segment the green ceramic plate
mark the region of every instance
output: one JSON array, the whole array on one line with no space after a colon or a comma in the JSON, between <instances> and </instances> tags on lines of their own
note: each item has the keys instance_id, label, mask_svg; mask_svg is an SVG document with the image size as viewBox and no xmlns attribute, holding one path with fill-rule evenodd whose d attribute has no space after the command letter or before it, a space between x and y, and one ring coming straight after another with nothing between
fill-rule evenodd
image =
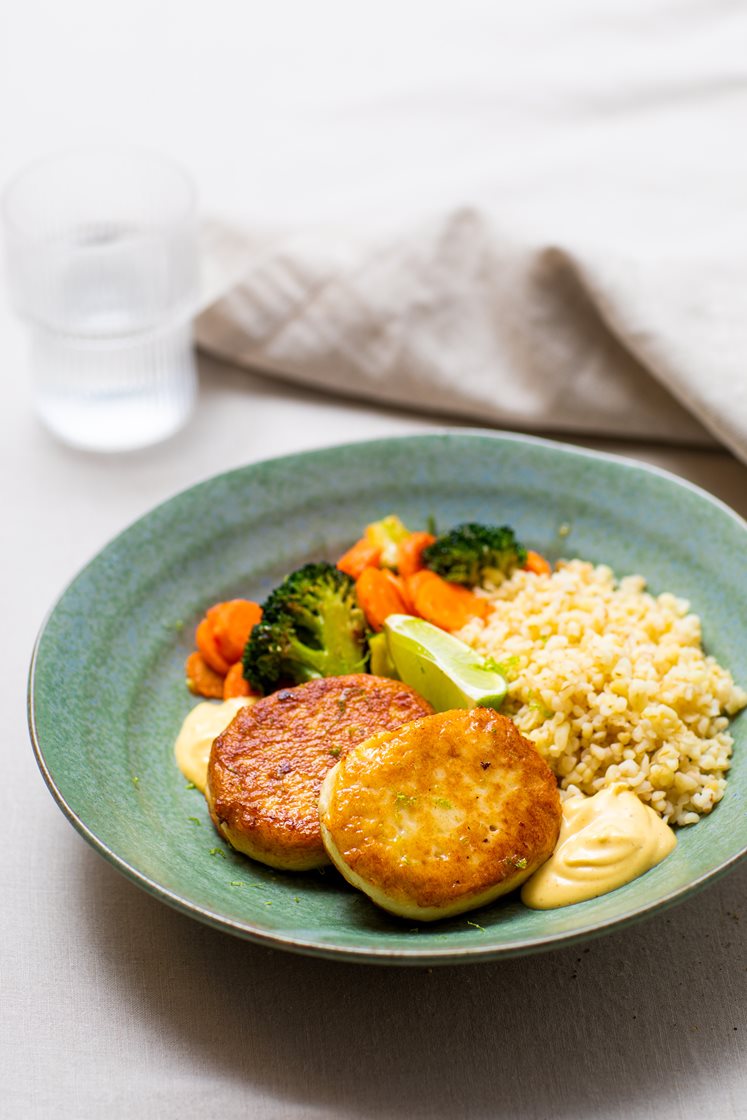
<instances>
[{"instance_id":1,"label":"green ceramic plate","mask_svg":"<svg viewBox=\"0 0 747 1120\"><path fill-rule=\"evenodd\" d=\"M560 946L617 927L675 902L732 866L747 850L747 716L734 721L735 759L726 796L712 814L681 834L675 854L637 881L598 899L554 911L531 912L514 897L454 920L416 927L387 917L331 872L290 875L272 871L234 854L216 837L200 793L188 787L173 762L172 743L183 718L195 701L184 687L183 666L199 615L211 602L237 596L262 598L285 573L306 560L337 557L368 522L394 510L415 528L433 514L443 527L468 519L511 523L523 539L552 559L571 554L611 564L618 573L642 572L655 592L666 589L689 599L703 618L705 646L744 684L747 680L747 650L742 605L747 599L747 569L735 559L747 552L747 525L728 508L672 476L630 462L536 439L507 435L447 433L342 446L253 465L210 479L161 505L111 542L73 582L51 613L37 644L31 668L29 702L31 733L41 771L60 806L82 835L128 877L165 902L216 927L266 944L330 957L414 964L479 960ZM564 523L572 527L565 541L557 533Z\"/></svg>"}]
</instances>

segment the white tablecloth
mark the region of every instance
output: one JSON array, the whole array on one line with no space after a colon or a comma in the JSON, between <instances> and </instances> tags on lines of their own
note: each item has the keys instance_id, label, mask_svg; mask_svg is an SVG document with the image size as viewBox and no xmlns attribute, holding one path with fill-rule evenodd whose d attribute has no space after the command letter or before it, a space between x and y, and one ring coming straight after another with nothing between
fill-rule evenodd
<instances>
[{"instance_id":1,"label":"white tablecloth","mask_svg":"<svg viewBox=\"0 0 747 1120\"><path fill-rule=\"evenodd\" d=\"M3 630L0 697L6 717L0 819L3 885L0 913L0 1115L9 1120L202 1120L244 1115L255 1120L454 1120L501 1117L510 1120L728 1120L747 1116L745 969L747 867L742 867L680 907L624 932L556 953L468 968L393 970L327 962L262 949L201 926L144 895L97 856L63 819L38 774L28 740L24 702L27 666L35 634L49 606L76 571L117 531L162 499L210 474L258 458L330 443L422 430L429 424L418 416L321 397L204 362L199 408L190 426L170 443L121 460L87 456L54 444L31 418L19 330L5 316L0 292L0 476L2 480ZM330 107L325 100L335 81L316 82L320 56L305 49L312 31L342 85L364 64L372 74L384 50L402 53L397 10L377 6L361 28L354 5L238 5L231 0L164 5L138 0L114 7L87 0L27 0L0 13L0 181L30 156L99 135L163 148L195 169L203 196L218 213L262 197L268 222L296 199L320 169L310 154L305 176L290 177L292 121L302 142L308 117ZM725 453L609 443L696 480L747 515L747 469ZM362 41L377 49L363 61Z\"/></svg>"},{"instance_id":2,"label":"white tablecloth","mask_svg":"<svg viewBox=\"0 0 747 1120\"><path fill-rule=\"evenodd\" d=\"M161 499L209 474L256 458L334 442L421 430L427 425L411 417L321 399L217 365L204 372L200 407L192 424L169 444L121 460L93 457L62 448L38 429L29 412L24 381L6 384L0 421L0 468L4 482L4 635L0 684L5 723L1 824L3 861L0 1114L12 1120L132 1120L192 1120L239 1115L265 1120L492 1118L582 1120L726 1120L747 1115L745 970L747 866L677 908L618 934L563 951L487 965L427 970L339 964L262 949L201 926L143 894L91 851L60 814L35 767L26 729L24 698L26 669L35 633L49 605L72 575L110 536ZM606 445L673 469L712 490L747 515L747 469L725 453Z\"/></svg>"}]
</instances>

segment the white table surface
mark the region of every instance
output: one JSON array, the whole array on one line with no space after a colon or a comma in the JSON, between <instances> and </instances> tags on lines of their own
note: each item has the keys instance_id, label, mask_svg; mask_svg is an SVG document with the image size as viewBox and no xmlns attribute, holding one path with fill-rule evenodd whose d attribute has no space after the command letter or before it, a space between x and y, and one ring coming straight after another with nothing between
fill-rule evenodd
<instances>
[{"instance_id":1,"label":"white table surface","mask_svg":"<svg viewBox=\"0 0 747 1120\"><path fill-rule=\"evenodd\" d=\"M722 1120L747 1116L746 865L667 914L578 948L487 965L428 969L380 968L323 961L259 948L195 923L142 893L89 848L58 811L35 766L25 723L26 674L33 641L46 610L77 570L117 531L164 498L215 472L271 455L357 439L428 429L433 420L318 397L204 361L199 408L191 425L169 443L137 455L109 458L79 454L52 441L32 418L18 329L4 314L0 290L0 475L3 487L3 631L0 694L6 715L1 815L3 887L0 915L0 1117L28 1120L161 1120L243 1116L257 1120L505 1117L520 1120ZM348 46L358 34L350 5L231 4L224 0L157 5L140 0L116 8L89 0L4 5L0 18L0 181L27 159L56 147L103 136L162 148L195 169L202 194L219 211L246 202L246 186L236 167L255 160L258 213L271 216L299 199L298 178L286 174L305 114L334 108L339 64L360 65ZM725 453L607 443L603 446L660 464L706 487L747 516L747 468ZM405 18L414 37L425 9L414 4L372 7L365 36L376 39L371 68Z\"/></svg>"},{"instance_id":2,"label":"white table surface","mask_svg":"<svg viewBox=\"0 0 747 1120\"><path fill-rule=\"evenodd\" d=\"M266 456L337 442L425 430L433 421L325 399L204 360L199 408L192 423L175 439L149 451L113 458L84 455L57 444L39 428L30 411L26 382L19 375L6 382L0 426L4 507L4 635L0 681L5 724L1 822L3 862L0 1114L12 1118L198 1118L240 1115L255 1118L471 1118L672 1120L695 1116L717 1120L747 1116L745 972L747 926L745 865L679 907L642 924L579 947L507 962L457 968L385 968L323 961L260 948L202 926L142 893L89 848L65 820L42 783L27 737L24 700L26 671L34 636L48 607L79 567L117 531L163 498L215 472ZM703 485L747 514L747 469L723 453L605 444L669 468ZM17 333L6 323L6 354L18 356Z\"/></svg>"}]
</instances>

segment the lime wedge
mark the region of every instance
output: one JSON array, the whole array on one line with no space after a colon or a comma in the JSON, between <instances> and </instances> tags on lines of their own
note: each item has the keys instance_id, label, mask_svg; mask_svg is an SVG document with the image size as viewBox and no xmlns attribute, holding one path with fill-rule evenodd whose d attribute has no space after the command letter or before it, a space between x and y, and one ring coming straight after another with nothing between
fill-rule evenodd
<instances>
[{"instance_id":1,"label":"lime wedge","mask_svg":"<svg viewBox=\"0 0 747 1120\"><path fill-rule=\"evenodd\" d=\"M384 625L390 656L402 681L411 686L433 705L436 711L445 711L459 708L487 707L496 708L501 705L507 690L506 680L500 674L486 668L475 651L455 637L424 620L407 614L389 615Z\"/></svg>"}]
</instances>

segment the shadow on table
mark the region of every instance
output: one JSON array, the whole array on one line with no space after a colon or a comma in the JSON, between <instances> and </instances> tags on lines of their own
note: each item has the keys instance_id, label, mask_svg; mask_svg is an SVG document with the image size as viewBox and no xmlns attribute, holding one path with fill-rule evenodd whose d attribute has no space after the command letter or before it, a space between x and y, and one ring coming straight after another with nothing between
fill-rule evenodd
<instances>
[{"instance_id":1,"label":"shadow on table","mask_svg":"<svg viewBox=\"0 0 747 1120\"><path fill-rule=\"evenodd\" d=\"M637 1104L648 1116L678 1098L687 1114L688 1094L729 1077L741 1062L730 1012L741 1006L737 986L744 984L744 925L740 932L738 907L747 887L747 866L674 910L627 930L575 948L496 963L434 969L370 966L305 958L252 945L193 922L136 889L85 847L80 906L90 923L92 949L120 998L182 1063L222 1086L253 1086L256 1094L304 1107L303 1115L413 1118L504 1117L519 1118L628 1116Z\"/></svg>"}]
</instances>

